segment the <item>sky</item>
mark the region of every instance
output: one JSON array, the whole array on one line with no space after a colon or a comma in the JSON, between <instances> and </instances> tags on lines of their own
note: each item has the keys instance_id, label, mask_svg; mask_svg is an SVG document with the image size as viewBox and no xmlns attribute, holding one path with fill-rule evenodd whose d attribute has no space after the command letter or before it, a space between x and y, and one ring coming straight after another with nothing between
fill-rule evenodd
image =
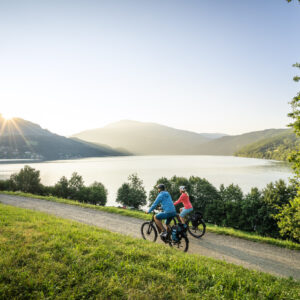
<instances>
[{"instance_id":1,"label":"sky","mask_svg":"<svg viewBox=\"0 0 300 300\"><path fill-rule=\"evenodd\" d=\"M283 128L290 122L287 114L290 110L289 102L299 89L299 85L291 80L298 73L292 64L300 60L300 5L295 1L289 4L284 0L216 0L212 1L196 0L111 0L107 1L95 0L51 0L45 1L16 0L0 1L0 112L6 117L20 117L38 124L52 132L67 136L87 129L100 128L110 123L125 119L158 123L177 128L199 132L218 132L230 134L237 134L269 128Z\"/></svg>"}]
</instances>

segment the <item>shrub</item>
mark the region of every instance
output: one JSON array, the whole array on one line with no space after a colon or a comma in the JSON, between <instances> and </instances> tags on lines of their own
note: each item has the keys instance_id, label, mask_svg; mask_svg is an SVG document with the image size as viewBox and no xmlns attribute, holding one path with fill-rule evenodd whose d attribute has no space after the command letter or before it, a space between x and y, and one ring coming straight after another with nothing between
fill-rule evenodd
<instances>
[{"instance_id":1,"label":"shrub","mask_svg":"<svg viewBox=\"0 0 300 300\"><path fill-rule=\"evenodd\" d=\"M276 238L280 236L279 232L279 228L276 221L275 217L279 212L279 208L289 203L289 201L293 199L296 195L296 186L292 185L287 186L283 180L276 181L278 182L268 184L266 188L262 192L263 198L263 202L261 207L258 212L261 221L259 225L257 226L256 230L259 234L267 236L275 237Z\"/></svg>"},{"instance_id":2,"label":"shrub","mask_svg":"<svg viewBox=\"0 0 300 300\"><path fill-rule=\"evenodd\" d=\"M84 186L84 182L82 176L80 175L76 172L74 172L68 182L68 187L69 197L72 199L76 200L80 198L80 192L81 190Z\"/></svg>"},{"instance_id":3,"label":"shrub","mask_svg":"<svg viewBox=\"0 0 300 300\"><path fill-rule=\"evenodd\" d=\"M19 172L11 175L10 180L11 188L14 190L18 190L27 193L39 194L41 186L40 181L40 171L34 169L29 166L25 165Z\"/></svg>"},{"instance_id":4,"label":"shrub","mask_svg":"<svg viewBox=\"0 0 300 300\"><path fill-rule=\"evenodd\" d=\"M205 179L200 178L192 176L189 180L191 188L190 193L190 199L192 204L195 211L200 211L203 213L206 220L216 224L220 224L224 218L224 207L218 192L216 188L210 183Z\"/></svg>"},{"instance_id":5,"label":"shrub","mask_svg":"<svg viewBox=\"0 0 300 300\"><path fill-rule=\"evenodd\" d=\"M130 206L139 209L139 208L147 203L147 197L145 189L143 186L143 181L136 175L138 174L133 174L128 177L128 179L129 183L125 183L118 189L116 202L120 203L126 206Z\"/></svg>"},{"instance_id":6,"label":"shrub","mask_svg":"<svg viewBox=\"0 0 300 300\"><path fill-rule=\"evenodd\" d=\"M300 241L300 194L299 196L289 201L289 203L285 205L281 208L280 207L279 212L275 217L278 221L278 226L280 229L280 235L286 238L292 239L293 240L299 243Z\"/></svg>"},{"instance_id":7,"label":"shrub","mask_svg":"<svg viewBox=\"0 0 300 300\"><path fill-rule=\"evenodd\" d=\"M10 181L8 180L0 180L0 191L9 191L11 189L10 186Z\"/></svg>"},{"instance_id":8,"label":"shrub","mask_svg":"<svg viewBox=\"0 0 300 300\"><path fill-rule=\"evenodd\" d=\"M241 208L244 196L242 191L240 187L237 185L232 184L227 187L223 187L225 186L223 185L220 186L220 196L224 205L225 217L222 225L230 227L239 228L240 228L240 224Z\"/></svg>"},{"instance_id":9,"label":"shrub","mask_svg":"<svg viewBox=\"0 0 300 300\"><path fill-rule=\"evenodd\" d=\"M245 197L241 204L241 208L240 227L241 230L250 231L256 231L259 226L260 226L262 217L259 214L260 211L263 205L263 201L262 192L257 189L259 188L252 188L250 192Z\"/></svg>"},{"instance_id":10,"label":"shrub","mask_svg":"<svg viewBox=\"0 0 300 300\"><path fill-rule=\"evenodd\" d=\"M64 176L62 177L61 177L59 181L55 184L54 188L54 192L55 196L68 199L69 198L70 198L69 182L67 178Z\"/></svg>"},{"instance_id":11,"label":"shrub","mask_svg":"<svg viewBox=\"0 0 300 300\"><path fill-rule=\"evenodd\" d=\"M79 199L82 203L83 202L96 205L100 205L104 206L106 204L107 200L107 194L108 194L107 190L102 183L98 182L95 182L88 187L82 187L79 192Z\"/></svg>"}]
</instances>

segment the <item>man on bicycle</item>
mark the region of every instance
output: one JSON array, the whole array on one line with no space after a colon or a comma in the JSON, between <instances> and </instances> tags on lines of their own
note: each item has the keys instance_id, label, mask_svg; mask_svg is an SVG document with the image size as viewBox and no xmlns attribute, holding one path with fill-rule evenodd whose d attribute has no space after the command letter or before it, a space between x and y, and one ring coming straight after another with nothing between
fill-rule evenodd
<instances>
[{"instance_id":1,"label":"man on bicycle","mask_svg":"<svg viewBox=\"0 0 300 300\"><path fill-rule=\"evenodd\" d=\"M154 219L156 224L160 230L161 234L161 237L164 238L167 236L167 231L164 227L161 220L166 219L166 222L167 228L170 223L172 219L172 218L176 216L176 210L174 205L170 194L166 191L165 192L165 188L164 184L160 184L157 186L159 194L147 213L150 213L160 204L162 208L162 212L161 212L154 216Z\"/></svg>"}]
</instances>

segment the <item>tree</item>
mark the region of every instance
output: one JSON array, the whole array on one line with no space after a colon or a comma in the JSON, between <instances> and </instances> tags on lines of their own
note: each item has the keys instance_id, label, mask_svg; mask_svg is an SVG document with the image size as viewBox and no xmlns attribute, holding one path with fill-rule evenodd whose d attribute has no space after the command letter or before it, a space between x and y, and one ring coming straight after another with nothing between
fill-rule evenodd
<instances>
[{"instance_id":1,"label":"tree","mask_svg":"<svg viewBox=\"0 0 300 300\"><path fill-rule=\"evenodd\" d=\"M54 189L55 196L63 198L67 198L66 199L70 197L69 183L68 179L64 176L62 177L61 177L59 181L55 184Z\"/></svg>"},{"instance_id":2,"label":"tree","mask_svg":"<svg viewBox=\"0 0 300 300\"><path fill-rule=\"evenodd\" d=\"M276 215L276 219L280 220L278 222L278 227L280 228L280 232L281 236L291 239L299 243L300 241L300 198L299 196L294 199L289 201L289 203L285 205L281 208L279 213L280 214Z\"/></svg>"},{"instance_id":3,"label":"tree","mask_svg":"<svg viewBox=\"0 0 300 300\"><path fill-rule=\"evenodd\" d=\"M117 197L116 202L119 203L123 204L125 206L131 206L131 201L129 199L130 191L130 187L129 183L123 183L121 187L118 189L117 193Z\"/></svg>"},{"instance_id":4,"label":"tree","mask_svg":"<svg viewBox=\"0 0 300 300\"><path fill-rule=\"evenodd\" d=\"M261 208L263 204L262 193L257 189L259 188L252 188L250 192L245 197L241 204L241 210L240 225L239 225L241 230L250 231L256 231L259 226L261 226L261 217L259 214Z\"/></svg>"},{"instance_id":5,"label":"tree","mask_svg":"<svg viewBox=\"0 0 300 300\"><path fill-rule=\"evenodd\" d=\"M225 186L223 185L220 186L220 196L224 204L225 217L222 223L224 223L222 225L236 228L240 228L241 218L241 208L243 200L243 193L241 189L238 185L237 185L232 184L227 187L223 187Z\"/></svg>"},{"instance_id":6,"label":"tree","mask_svg":"<svg viewBox=\"0 0 300 300\"><path fill-rule=\"evenodd\" d=\"M71 177L68 183L69 197L72 199L76 199L80 196L79 195L80 190L84 187L84 182L82 176L80 175L76 172L74 172Z\"/></svg>"},{"instance_id":7,"label":"tree","mask_svg":"<svg viewBox=\"0 0 300 300\"><path fill-rule=\"evenodd\" d=\"M297 192L298 196L290 200L287 204L280 208L278 213L275 217L278 221L277 225L279 226L281 236L291 238L296 241L300 242L300 184L299 180L300 176L300 149L297 150L299 151L295 151L291 154L290 159L291 162L296 175L294 181L297 186L298 191ZM292 118L293 122L288 126L292 127L296 135L300 138L300 92L293 98L293 99L290 103L292 107L292 112L287 115ZM293 78L295 82L300 82L300 76L296 76ZM296 62L293 66L300 69L300 64Z\"/></svg>"},{"instance_id":8,"label":"tree","mask_svg":"<svg viewBox=\"0 0 300 300\"><path fill-rule=\"evenodd\" d=\"M277 224L275 216L279 213L281 207L289 203L289 201L293 199L296 195L296 189L295 185L291 185L287 186L283 180L276 181L278 182L268 184L266 188L263 191L263 205L259 210L259 214L261 218L261 225L257 226L257 230L259 234L266 235L274 237L279 237L279 228Z\"/></svg>"},{"instance_id":9,"label":"tree","mask_svg":"<svg viewBox=\"0 0 300 300\"><path fill-rule=\"evenodd\" d=\"M129 183L125 183L118 189L116 202L120 203L126 206L134 207L135 209L139 209L141 206L146 205L147 201L147 197L145 189L143 185L143 181L139 178L137 174L133 174L128 177L128 179Z\"/></svg>"},{"instance_id":10,"label":"tree","mask_svg":"<svg viewBox=\"0 0 300 300\"><path fill-rule=\"evenodd\" d=\"M203 215L205 220L211 223L218 224L220 225L223 219L224 215L224 207L217 190L212 184L205 179L199 177L191 176L189 180L191 188L190 189L190 199L192 204L195 211L200 211Z\"/></svg>"},{"instance_id":11,"label":"tree","mask_svg":"<svg viewBox=\"0 0 300 300\"><path fill-rule=\"evenodd\" d=\"M10 178L10 182L13 190L19 190L26 193L39 193L40 189L41 189L40 176L40 171L34 169L27 165L19 171L19 173L12 174Z\"/></svg>"},{"instance_id":12,"label":"tree","mask_svg":"<svg viewBox=\"0 0 300 300\"><path fill-rule=\"evenodd\" d=\"M10 180L0 180L0 191L9 191L11 189L10 184Z\"/></svg>"},{"instance_id":13,"label":"tree","mask_svg":"<svg viewBox=\"0 0 300 300\"><path fill-rule=\"evenodd\" d=\"M287 115L292 118L293 122L288 125L293 128L293 130L298 137L300 137L300 92L298 92L298 93L293 99L290 103L292 108L292 112ZM291 156L290 160L292 163L296 176L296 180L297 184L300 185L299 183L300 171L300 148L297 149L299 150L294 151ZM293 77L294 81L298 82L300 81L300 77L298 76ZM297 63L292 66L299 68L300 68L300 64L298 63ZM299 190L300 190L300 186L299 186Z\"/></svg>"},{"instance_id":14,"label":"tree","mask_svg":"<svg viewBox=\"0 0 300 300\"><path fill-rule=\"evenodd\" d=\"M104 206L106 204L107 200L107 194L108 194L107 190L102 183L98 182L94 182L94 183L90 185L87 189L88 189L88 193L87 202L91 204L100 205Z\"/></svg>"}]
</instances>

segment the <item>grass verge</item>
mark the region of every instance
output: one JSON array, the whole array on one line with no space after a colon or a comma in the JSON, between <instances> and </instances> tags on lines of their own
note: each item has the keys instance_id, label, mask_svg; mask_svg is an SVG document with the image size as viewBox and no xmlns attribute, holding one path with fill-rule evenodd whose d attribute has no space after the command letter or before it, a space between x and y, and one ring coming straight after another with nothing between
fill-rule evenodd
<instances>
[{"instance_id":1,"label":"grass verge","mask_svg":"<svg viewBox=\"0 0 300 300\"><path fill-rule=\"evenodd\" d=\"M143 240L135 239L83 224L62 219L42 213L0 204L0 299L140 299L295 299L299 299L300 289L300 282L289 279L278 278L271 275L247 269L223 262L195 255L188 255L169 248L164 245L154 244Z\"/></svg>"},{"instance_id":2,"label":"grass verge","mask_svg":"<svg viewBox=\"0 0 300 300\"><path fill-rule=\"evenodd\" d=\"M33 198L62 203L95 209L102 211L108 212L141 219L147 220L151 219L151 216L138 211L123 209L115 207L104 206L100 206L82 203L77 201L66 199L59 198L51 196L42 196L20 192L11 192L1 191L2 194L18 196ZM281 247L290 249L295 250L300 250L300 244L288 240L284 240L261 236L254 233L251 233L231 228L223 227L207 224L207 231L212 232L217 234L221 234L240 238L245 239L256 242L266 243Z\"/></svg>"}]
</instances>

